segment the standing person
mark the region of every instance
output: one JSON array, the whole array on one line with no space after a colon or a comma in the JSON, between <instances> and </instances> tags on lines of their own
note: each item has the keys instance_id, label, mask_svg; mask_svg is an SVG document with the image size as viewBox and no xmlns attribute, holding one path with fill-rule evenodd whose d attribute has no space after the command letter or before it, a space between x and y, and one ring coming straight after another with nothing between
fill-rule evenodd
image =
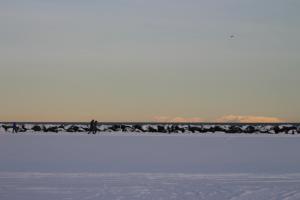
<instances>
[{"instance_id":1,"label":"standing person","mask_svg":"<svg viewBox=\"0 0 300 200\"><path fill-rule=\"evenodd\" d=\"M96 134L98 129L97 130L98 121L94 121L93 134Z\"/></svg>"},{"instance_id":2,"label":"standing person","mask_svg":"<svg viewBox=\"0 0 300 200\"><path fill-rule=\"evenodd\" d=\"M12 128L13 130L12 131L13 133L17 133L18 132L18 128L16 123L14 121Z\"/></svg>"},{"instance_id":3,"label":"standing person","mask_svg":"<svg viewBox=\"0 0 300 200\"><path fill-rule=\"evenodd\" d=\"M92 131L93 133L94 127L94 125L95 121L93 119L90 123L89 131L88 133L89 135Z\"/></svg>"}]
</instances>

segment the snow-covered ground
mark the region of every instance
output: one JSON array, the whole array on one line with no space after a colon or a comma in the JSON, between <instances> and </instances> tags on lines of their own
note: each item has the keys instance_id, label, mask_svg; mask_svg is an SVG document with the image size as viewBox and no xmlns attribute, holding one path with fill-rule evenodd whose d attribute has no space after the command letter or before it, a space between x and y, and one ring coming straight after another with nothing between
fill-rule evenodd
<instances>
[{"instance_id":1,"label":"snow-covered ground","mask_svg":"<svg viewBox=\"0 0 300 200\"><path fill-rule=\"evenodd\" d=\"M239 199L300 199L300 135L233 135L223 134L177 135L133 133L124 135L123 133L111 133L94 135L65 133L60 134L30 133L14 134L0 133L0 200L23 199L117 199Z\"/></svg>"},{"instance_id":2,"label":"snow-covered ground","mask_svg":"<svg viewBox=\"0 0 300 200\"><path fill-rule=\"evenodd\" d=\"M8 199L12 200L16 199L29 200L61 200L65 199L82 200L91 200L102 199L106 200L117 199L140 200L142 199L157 200L161 199L166 200L173 199L188 200L192 199L197 200L201 199L206 200L224 200L229 199L233 200L248 199L267 200L274 199L283 200L300 199L300 174L288 175L278 175L268 176L248 174L229 174L209 175L199 174L195 175L183 174L119 174L115 173L111 174L96 174L80 173L74 174L40 173L0 173L0 199L4 200Z\"/></svg>"}]
</instances>

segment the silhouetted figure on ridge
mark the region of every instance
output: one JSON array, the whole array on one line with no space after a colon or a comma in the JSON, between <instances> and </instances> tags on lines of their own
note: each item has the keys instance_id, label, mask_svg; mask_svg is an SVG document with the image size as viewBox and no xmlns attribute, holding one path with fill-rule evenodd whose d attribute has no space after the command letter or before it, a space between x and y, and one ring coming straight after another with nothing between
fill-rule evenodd
<instances>
[{"instance_id":1,"label":"silhouetted figure on ridge","mask_svg":"<svg viewBox=\"0 0 300 200\"><path fill-rule=\"evenodd\" d=\"M97 130L98 121L94 121L93 132L93 134L96 134L98 129Z\"/></svg>"},{"instance_id":2,"label":"silhouetted figure on ridge","mask_svg":"<svg viewBox=\"0 0 300 200\"><path fill-rule=\"evenodd\" d=\"M12 126L12 133L17 133L18 132L18 128L16 123L14 122Z\"/></svg>"},{"instance_id":3,"label":"silhouetted figure on ridge","mask_svg":"<svg viewBox=\"0 0 300 200\"><path fill-rule=\"evenodd\" d=\"M97 127L98 121L92 120L90 123L89 131L88 134L90 134L91 133L96 134L98 130Z\"/></svg>"},{"instance_id":4,"label":"silhouetted figure on ridge","mask_svg":"<svg viewBox=\"0 0 300 200\"><path fill-rule=\"evenodd\" d=\"M90 123L88 135L89 134L92 132L93 132L94 128L94 122L96 121L92 120Z\"/></svg>"}]
</instances>

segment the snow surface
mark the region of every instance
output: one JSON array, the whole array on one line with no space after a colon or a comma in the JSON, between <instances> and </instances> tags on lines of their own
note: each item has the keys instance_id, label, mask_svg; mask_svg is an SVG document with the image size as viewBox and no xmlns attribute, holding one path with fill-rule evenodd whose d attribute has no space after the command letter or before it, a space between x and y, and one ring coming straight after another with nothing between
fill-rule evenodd
<instances>
[{"instance_id":1,"label":"snow surface","mask_svg":"<svg viewBox=\"0 0 300 200\"><path fill-rule=\"evenodd\" d=\"M4 200L8 199L37 200L61 200L65 199L82 200L93 200L100 199L109 200L114 199L143 200L158 199L169 200L173 199L188 200L224 200L255 199L268 200L272 199L289 200L295 200L300 199L300 174L276 176L262 176L246 174L207 175L199 174L195 175L183 174L119 174L115 173L111 174L95 174L81 173L77 174L35 173L0 173L0 199Z\"/></svg>"},{"instance_id":2,"label":"snow surface","mask_svg":"<svg viewBox=\"0 0 300 200\"><path fill-rule=\"evenodd\" d=\"M40 133L14 134L0 133L0 200L21 199L29 200L42 199L163 199L293 199L300 199L300 137L296 135L239 135L217 134L185 135L145 134L132 133L125 135L121 133L112 133L93 135L68 133L64 134L50 134Z\"/></svg>"}]
</instances>

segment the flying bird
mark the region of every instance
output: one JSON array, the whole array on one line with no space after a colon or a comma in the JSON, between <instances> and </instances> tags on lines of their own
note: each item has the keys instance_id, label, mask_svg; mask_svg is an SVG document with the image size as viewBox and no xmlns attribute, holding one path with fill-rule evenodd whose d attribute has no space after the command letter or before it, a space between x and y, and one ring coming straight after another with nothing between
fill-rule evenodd
<instances>
[{"instance_id":1,"label":"flying bird","mask_svg":"<svg viewBox=\"0 0 300 200\"><path fill-rule=\"evenodd\" d=\"M230 39L231 39L235 38L235 35L230 35Z\"/></svg>"}]
</instances>

